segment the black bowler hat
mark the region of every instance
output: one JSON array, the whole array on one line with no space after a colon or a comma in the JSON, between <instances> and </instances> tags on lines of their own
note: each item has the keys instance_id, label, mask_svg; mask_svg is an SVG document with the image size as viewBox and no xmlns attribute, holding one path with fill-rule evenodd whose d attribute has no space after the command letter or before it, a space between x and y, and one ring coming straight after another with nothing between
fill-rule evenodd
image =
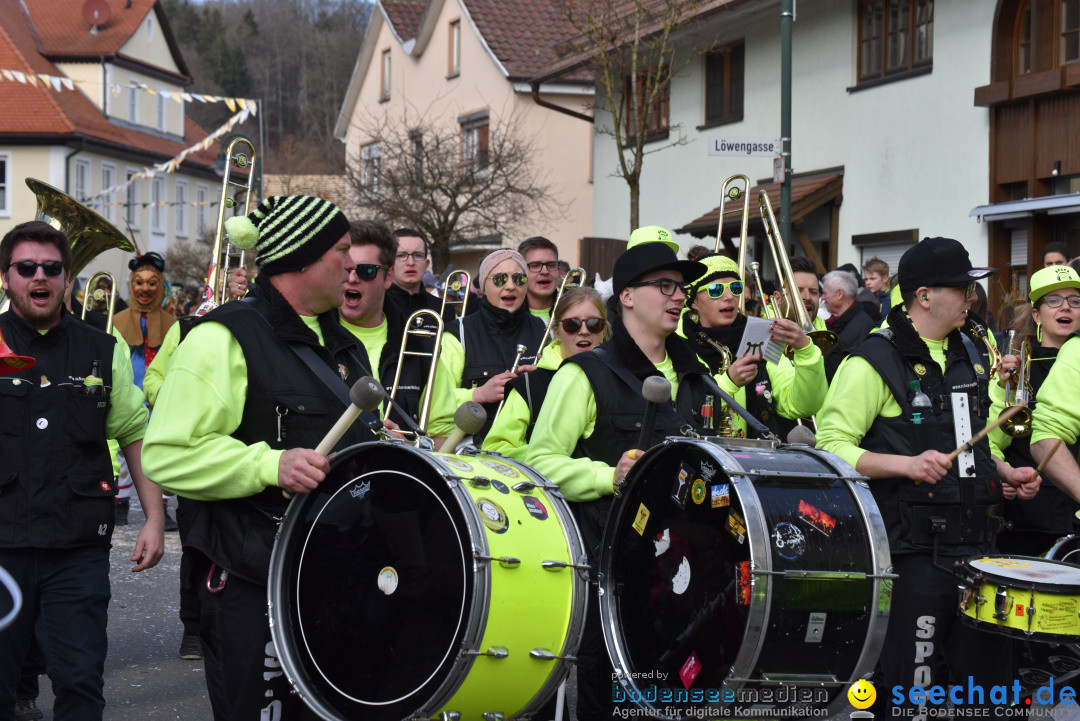
<instances>
[{"instance_id":1,"label":"black bowler hat","mask_svg":"<svg viewBox=\"0 0 1080 721\"><path fill-rule=\"evenodd\" d=\"M620 255L615 262L613 274L613 293L617 295L635 280L646 274L661 270L675 270L681 272L685 283L690 283L708 270L706 265L697 261L679 260L673 250L663 242L644 242L629 248Z\"/></svg>"},{"instance_id":2,"label":"black bowler hat","mask_svg":"<svg viewBox=\"0 0 1080 721\"><path fill-rule=\"evenodd\" d=\"M898 271L901 292L905 294L916 291L920 287L930 287L959 284L981 279L997 273L997 268L973 268L967 251L959 241L949 238L935 237L926 238L905 252L900 261Z\"/></svg>"}]
</instances>

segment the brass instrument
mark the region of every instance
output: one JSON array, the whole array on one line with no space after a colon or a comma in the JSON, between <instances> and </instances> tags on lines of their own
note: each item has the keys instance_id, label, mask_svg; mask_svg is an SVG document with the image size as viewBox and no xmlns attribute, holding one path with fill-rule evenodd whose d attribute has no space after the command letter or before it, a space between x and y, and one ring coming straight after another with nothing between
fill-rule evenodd
<instances>
[{"instance_id":1,"label":"brass instrument","mask_svg":"<svg viewBox=\"0 0 1080 721\"><path fill-rule=\"evenodd\" d=\"M395 374L390 392L390 399L393 400L396 396L404 362L406 356L419 357L427 357L431 359L426 382L426 389L418 423L420 429L426 431L435 385L436 372L444 326L441 316L428 309L422 309L413 313L407 320L398 356ZM425 338L434 338L434 346L430 352L409 350L407 347L410 337ZM388 402L383 419L389 419L393 406Z\"/></svg>"},{"instance_id":2,"label":"brass instrument","mask_svg":"<svg viewBox=\"0 0 1080 721\"><path fill-rule=\"evenodd\" d=\"M802 302L786 250L767 194L763 189L759 193L758 204L766 235L775 265L781 281L781 297L788 296L786 301L794 311L795 320L810 339L821 351L824 356L835 347L838 341L837 335L833 331L815 329ZM794 353L789 346L788 353Z\"/></svg>"},{"instance_id":3,"label":"brass instrument","mask_svg":"<svg viewBox=\"0 0 1080 721\"><path fill-rule=\"evenodd\" d=\"M740 279L745 279L747 248L748 227L750 210L749 203L750 180L747 175L737 174L727 178L722 188L722 194L718 222L717 238L714 247L714 252L719 254L722 243L722 235L725 213L724 206L727 199L737 201L741 195L743 201L743 208L741 213L740 232L740 242L738 253L737 265ZM738 310L739 314L745 314L745 293L738 296ZM743 190L739 190L738 186L732 183L740 179L743 183Z\"/></svg>"},{"instance_id":4,"label":"brass instrument","mask_svg":"<svg viewBox=\"0 0 1080 721\"><path fill-rule=\"evenodd\" d=\"M227 281L228 259L237 255L227 243L225 225L227 209L235 210L240 192L233 196L229 196L230 188L236 188L244 194L243 216L249 214L252 202L252 189L255 177L254 166L256 156L252 143L242 137L237 137L230 142L225 151L226 160L216 229L202 302L191 316L198 317L204 315L228 300L228 286ZM249 168L245 182L235 181L231 177L234 165L239 168ZM247 153L236 151L236 146L241 144L247 147ZM244 265L244 252L238 254L240 268ZM219 264L224 261L226 272L220 272Z\"/></svg>"},{"instance_id":5,"label":"brass instrument","mask_svg":"<svg viewBox=\"0 0 1080 721\"><path fill-rule=\"evenodd\" d=\"M536 354L538 360L549 339L555 318L555 309L562 297L565 289L568 287L579 287L585 283L585 270L580 267L575 267L570 270L563 279L553 301L543 336Z\"/></svg>"},{"instance_id":6,"label":"brass instrument","mask_svg":"<svg viewBox=\"0 0 1080 721\"><path fill-rule=\"evenodd\" d=\"M705 331L699 331L697 337L699 343L709 345L721 355L721 362L715 374L725 374L733 361L733 354L727 347L709 336ZM717 435L727 437L733 437L735 433L733 426L734 414L729 405L720 400L721 408L717 428Z\"/></svg>"},{"instance_id":7,"label":"brass instrument","mask_svg":"<svg viewBox=\"0 0 1080 721\"><path fill-rule=\"evenodd\" d=\"M516 373L520 365L520 362L527 349L525 345L520 344L516 346L516 355L510 370L511 373ZM492 420L492 425L496 421L504 405L507 391L504 384L504 397L500 402L497 408L494 416Z\"/></svg>"},{"instance_id":8,"label":"brass instrument","mask_svg":"<svg viewBox=\"0 0 1080 721\"><path fill-rule=\"evenodd\" d=\"M1031 435L1032 429L1032 413L1028 406L1031 395L1030 372L1031 349L1028 341L1024 341L1020 348L1020 358L1019 377L1014 388L1011 374L1005 386L1005 410L1017 405L1021 408L1001 426L1002 431L1009 436L1015 438L1027 437ZM1013 354L1015 331L1010 330L1006 356Z\"/></svg>"},{"instance_id":9,"label":"brass instrument","mask_svg":"<svg viewBox=\"0 0 1080 721\"><path fill-rule=\"evenodd\" d=\"M102 289L93 289L94 285L99 278L106 277L111 281L111 288L107 295L108 299L106 314L107 318L106 325L106 333L112 333L117 287L116 279L112 274L106 271L99 271L90 277L84 297L82 307L81 319L85 321L88 306L92 297L96 301L104 301L107 293Z\"/></svg>"},{"instance_id":10,"label":"brass instrument","mask_svg":"<svg viewBox=\"0 0 1080 721\"><path fill-rule=\"evenodd\" d=\"M443 292L442 302L439 315L445 317L447 306L461 304L459 317L465 317L471 285L471 277L467 270L454 270L448 275ZM461 294L461 299L450 300L451 291L454 295Z\"/></svg>"}]
</instances>

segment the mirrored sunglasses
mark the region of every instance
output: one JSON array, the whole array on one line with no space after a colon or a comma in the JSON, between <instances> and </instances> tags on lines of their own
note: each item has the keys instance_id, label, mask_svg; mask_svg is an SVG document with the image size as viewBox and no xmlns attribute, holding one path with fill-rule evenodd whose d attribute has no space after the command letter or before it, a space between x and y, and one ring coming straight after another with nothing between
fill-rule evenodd
<instances>
[{"instance_id":1,"label":"mirrored sunglasses","mask_svg":"<svg viewBox=\"0 0 1080 721\"><path fill-rule=\"evenodd\" d=\"M523 273L515 273L511 276L504 272L500 273L496 273L491 276L491 280L495 287L500 288L503 286L512 278L513 282L518 286L523 286L527 284L528 280L528 276Z\"/></svg>"},{"instance_id":2,"label":"mirrored sunglasses","mask_svg":"<svg viewBox=\"0 0 1080 721\"><path fill-rule=\"evenodd\" d=\"M388 268L389 266L374 264L359 264L354 268L357 278L361 281L371 281L376 278L379 270Z\"/></svg>"},{"instance_id":3,"label":"mirrored sunglasses","mask_svg":"<svg viewBox=\"0 0 1080 721\"><path fill-rule=\"evenodd\" d=\"M730 289L732 296L740 296L743 292L744 286L742 281L732 281L728 283L717 282L711 283L703 289L707 291L710 298L717 299L721 298L724 294L726 289Z\"/></svg>"}]
</instances>

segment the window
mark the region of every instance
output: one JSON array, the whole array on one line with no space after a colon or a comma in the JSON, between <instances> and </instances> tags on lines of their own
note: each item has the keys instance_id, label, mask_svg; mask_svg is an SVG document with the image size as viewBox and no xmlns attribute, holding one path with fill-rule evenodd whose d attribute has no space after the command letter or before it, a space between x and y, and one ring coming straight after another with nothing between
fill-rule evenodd
<instances>
[{"instance_id":1,"label":"window","mask_svg":"<svg viewBox=\"0 0 1080 721\"><path fill-rule=\"evenodd\" d=\"M720 49L705 56L706 84L705 124L714 124L741 120L743 116L744 72L744 44L740 42Z\"/></svg>"},{"instance_id":2,"label":"window","mask_svg":"<svg viewBox=\"0 0 1080 721\"><path fill-rule=\"evenodd\" d=\"M387 100L390 98L391 88L391 50L387 49L382 52L382 75L381 100Z\"/></svg>"},{"instance_id":3,"label":"window","mask_svg":"<svg viewBox=\"0 0 1080 721\"><path fill-rule=\"evenodd\" d=\"M455 20L449 24L449 54L448 77L456 77L460 72L460 20Z\"/></svg>"},{"instance_id":4,"label":"window","mask_svg":"<svg viewBox=\"0 0 1080 721\"><path fill-rule=\"evenodd\" d=\"M165 218L166 212L164 207L165 195L165 178L154 178L151 182L151 196L150 219L151 232L156 233L164 233L166 225Z\"/></svg>"},{"instance_id":5,"label":"window","mask_svg":"<svg viewBox=\"0 0 1080 721\"><path fill-rule=\"evenodd\" d=\"M0 152L0 216L5 217L11 217L11 201L10 196L12 165L11 158L11 154L6 152Z\"/></svg>"},{"instance_id":6,"label":"window","mask_svg":"<svg viewBox=\"0 0 1080 721\"><path fill-rule=\"evenodd\" d=\"M365 199L376 199L379 195L379 173L381 157L381 143L375 142L362 147L361 170L361 186Z\"/></svg>"},{"instance_id":7,"label":"window","mask_svg":"<svg viewBox=\"0 0 1080 721\"><path fill-rule=\"evenodd\" d=\"M88 198L90 189L89 184L89 178L91 169L90 160L86 159L75 159L75 166L73 196L82 203Z\"/></svg>"},{"instance_id":8,"label":"window","mask_svg":"<svg viewBox=\"0 0 1080 721\"><path fill-rule=\"evenodd\" d=\"M423 138L422 131L418 129L414 129L409 132L409 137L411 145L412 177L413 182L417 184L421 184L423 177Z\"/></svg>"},{"instance_id":9,"label":"window","mask_svg":"<svg viewBox=\"0 0 1080 721\"><path fill-rule=\"evenodd\" d=\"M100 200L103 217L110 222L115 222L114 192L102 193ZM103 163L101 171L101 188L104 192L116 184L116 170L115 166Z\"/></svg>"},{"instance_id":10,"label":"window","mask_svg":"<svg viewBox=\"0 0 1080 721\"><path fill-rule=\"evenodd\" d=\"M148 16L145 23L146 41L151 42L153 38L153 28L152 17Z\"/></svg>"},{"instance_id":11,"label":"window","mask_svg":"<svg viewBox=\"0 0 1080 721\"><path fill-rule=\"evenodd\" d=\"M128 224L134 229L138 229L139 225L139 198L137 181L132 180L138 171L129 167L126 171L126 179L128 183L126 190L126 213L125 218Z\"/></svg>"},{"instance_id":12,"label":"window","mask_svg":"<svg viewBox=\"0 0 1080 721\"><path fill-rule=\"evenodd\" d=\"M461 126L462 142L462 166L465 171L475 174L482 173L489 168L489 118L487 110L467 116L460 117L459 122Z\"/></svg>"},{"instance_id":13,"label":"window","mask_svg":"<svg viewBox=\"0 0 1080 721\"><path fill-rule=\"evenodd\" d=\"M209 200L209 187L205 184L198 184L196 190L197 224L196 231L199 237L205 236L209 231L209 217L210 213Z\"/></svg>"},{"instance_id":14,"label":"window","mask_svg":"<svg viewBox=\"0 0 1080 721\"><path fill-rule=\"evenodd\" d=\"M1024 2L1018 14L1017 33L1016 75L1030 74L1032 67L1032 53L1031 42L1032 20L1032 10L1030 2Z\"/></svg>"},{"instance_id":15,"label":"window","mask_svg":"<svg viewBox=\"0 0 1080 721\"><path fill-rule=\"evenodd\" d=\"M140 91L134 84L134 79L131 79L131 84L128 89L128 121L132 123L138 123L138 94Z\"/></svg>"},{"instance_id":16,"label":"window","mask_svg":"<svg viewBox=\"0 0 1080 721\"><path fill-rule=\"evenodd\" d=\"M1060 23L1060 63L1064 64L1080 60L1080 0L1061 0Z\"/></svg>"},{"instance_id":17,"label":"window","mask_svg":"<svg viewBox=\"0 0 1080 721\"><path fill-rule=\"evenodd\" d=\"M176 214L175 221L175 233L177 237L187 237L188 233L188 216L189 212L188 197L188 183L186 180L176 179L175 184Z\"/></svg>"},{"instance_id":18,"label":"window","mask_svg":"<svg viewBox=\"0 0 1080 721\"><path fill-rule=\"evenodd\" d=\"M933 27L933 0L860 0L858 8L859 36L859 82L873 80L918 69L932 66Z\"/></svg>"},{"instance_id":19,"label":"window","mask_svg":"<svg viewBox=\"0 0 1080 721\"><path fill-rule=\"evenodd\" d=\"M645 136L647 140L666 137L669 128L670 86L667 77L668 67L640 70L637 75L637 87L634 95L639 111L644 117ZM627 141L636 136L637 128L632 125L633 115L629 106L630 92L630 79L627 78L624 91L624 101L625 135ZM650 104L650 96L653 100Z\"/></svg>"},{"instance_id":20,"label":"window","mask_svg":"<svg viewBox=\"0 0 1080 721\"><path fill-rule=\"evenodd\" d=\"M166 97L162 95L160 93L156 95L156 126L159 131L166 131Z\"/></svg>"}]
</instances>

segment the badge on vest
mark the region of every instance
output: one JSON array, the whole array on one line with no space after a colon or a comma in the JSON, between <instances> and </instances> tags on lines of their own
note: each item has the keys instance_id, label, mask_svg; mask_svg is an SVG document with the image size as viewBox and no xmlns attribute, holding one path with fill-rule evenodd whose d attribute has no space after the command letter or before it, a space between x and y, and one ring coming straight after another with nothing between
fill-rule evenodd
<instances>
[{"instance_id":1,"label":"badge on vest","mask_svg":"<svg viewBox=\"0 0 1080 721\"><path fill-rule=\"evenodd\" d=\"M916 363L913 367L913 369L917 374L921 376L926 374L927 370L925 366L920 363Z\"/></svg>"},{"instance_id":2,"label":"badge on vest","mask_svg":"<svg viewBox=\"0 0 1080 721\"><path fill-rule=\"evenodd\" d=\"M339 374L343 381L347 380L348 374L348 368L343 364L339 364L338 368Z\"/></svg>"}]
</instances>

